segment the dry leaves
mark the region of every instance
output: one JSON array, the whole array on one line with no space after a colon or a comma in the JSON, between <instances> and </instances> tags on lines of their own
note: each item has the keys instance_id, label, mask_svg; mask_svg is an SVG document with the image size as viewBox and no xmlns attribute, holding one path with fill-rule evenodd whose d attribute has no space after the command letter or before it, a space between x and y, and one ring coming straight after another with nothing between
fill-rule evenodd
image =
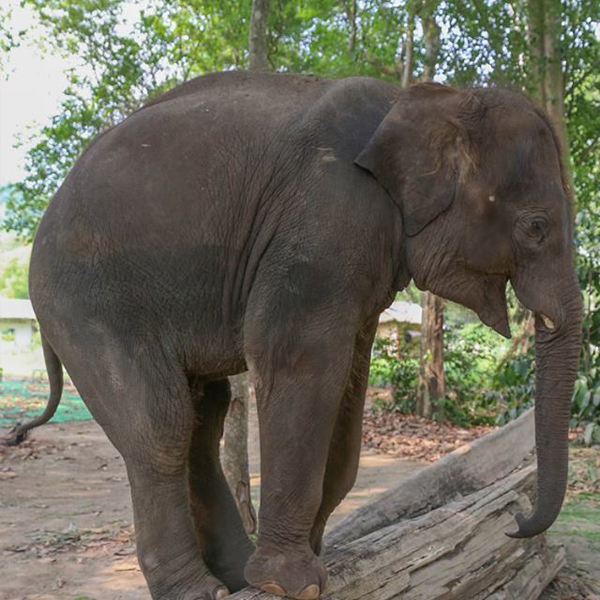
<instances>
[{"instance_id":1,"label":"dry leaves","mask_svg":"<svg viewBox=\"0 0 600 600\"><path fill-rule=\"evenodd\" d=\"M32 542L4 548L7 553L25 553L41 559L60 553L72 551L80 552L99 551L117 556L127 556L135 553L133 526L116 523L111 526L79 530L73 525L66 530L61 532L43 531L36 536Z\"/></svg>"},{"instance_id":2,"label":"dry leaves","mask_svg":"<svg viewBox=\"0 0 600 600\"><path fill-rule=\"evenodd\" d=\"M600 582L596 581L586 573L582 571L576 571L568 568L562 570L546 589L539 600L600 600Z\"/></svg>"},{"instance_id":3,"label":"dry leaves","mask_svg":"<svg viewBox=\"0 0 600 600\"><path fill-rule=\"evenodd\" d=\"M399 413L391 413L370 409L365 412L363 423L363 446L379 452L416 461L433 462L459 447L484 435L495 428L491 427L481 426L465 429L446 422L437 422L413 415L406 415Z\"/></svg>"},{"instance_id":4,"label":"dry leaves","mask_svg":"<svg viewBox=\"0 0 600 600\"><path fill-rule=\"evenodd\" d=\"M597 447L585 447L581 448L571 448L570 452L568 494L571 498L580 495L600 494L600 452Z\"/></svg>"}]
</instances>

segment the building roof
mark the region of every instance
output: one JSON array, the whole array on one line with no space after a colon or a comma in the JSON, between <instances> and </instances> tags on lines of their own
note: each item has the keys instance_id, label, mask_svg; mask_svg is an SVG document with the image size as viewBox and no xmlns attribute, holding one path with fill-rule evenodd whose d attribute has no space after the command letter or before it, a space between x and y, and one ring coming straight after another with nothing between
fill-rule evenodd
<instances>
[{"instance_id":1,"label":"building roof","mask_svg":"<svg viewBox=\"0 0 600 600\"><path fill-rule=\"evenodd\" d=\"M16 299L0 297L0 320L16 320L20 319L29 320L35 320L36 318L30 300L26 299Z\"/></svg>"},{"instance_id":2,"label":"building roof","mask_svg":"<svg viewBox=\"0 0 600 600\"><path fill-rule=\"evenodd\" d=\"M416 324L420 325L422 309L418 304L402 301L396 301L380 315L379 323L394 322Z\"/></svg>"}]
</instances>

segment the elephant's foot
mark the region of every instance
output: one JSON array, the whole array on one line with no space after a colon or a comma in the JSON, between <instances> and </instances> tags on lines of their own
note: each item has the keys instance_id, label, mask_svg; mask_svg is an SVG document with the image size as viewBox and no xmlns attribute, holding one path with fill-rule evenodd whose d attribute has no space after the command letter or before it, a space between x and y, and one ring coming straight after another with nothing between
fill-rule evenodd
<instances>
[{"instance_id":1,"label":"elephant's foot","mask_svg":"<svg viewBox=\"0 0 600 600\"><path fill-rule=\"evenodd\" d=\"M308 548L301 550L294 549L284 551L259 548L250 559L245 570L245 576L248 583L267 592L300 600L317 600L325 589L327 581L327 572L321 560Z\"/></svg>"},{"instance_id":2,"label":"elephant's foot","mask_svg":"<svg viewBox=\"0 0 600 600\"><path fill-rule=\"evenodd\" d=\"M149 583L149 587L153 600L222 600L230 594L229 590L215 578L211 578L211 580L205 580L196 584L192 584L165 586L166 585L156 586Z\"/></svg>"},{"instance_id":3,"label":"elephant's foot","mask_svg":"<svg viewBox=\"0 0 600 600\"><path fill-rule=\"evenodd\" d=\"M158 600L222 600L230 594L229 589L215 579L214 581L206 582L193 586L186 585L182 587L178 586L167 587L163 586L158 590L150 584L149 587L152 598Z\"/></svg>"},{"instance_id":4,"label":"elephant's foot","mask_svg":"<svg viewBox=\"0 0 600 600\"><path fill-rule=\"evenodd\" d=\"M230 542L219 544L214 544L205 551L204 559L211 572L227 586L232 593L240 590L247 586L247 584L244 574L245 567L250 557L254 551L254 547L250 541L246 538L238 541L235 546ZM232 535L231 539L235 539Z\"/></svg>"},{"instance_id":5,"label":"elephant's foot","mask_svg":"<svg viewBox=\"0 0 600 600\"><path fill-rule=\"evenodd\" d=\"M204 563L191 560L185 561L168 561L160 562L153 559L153 565L149 568L149 558L146 554L140 561L153 600L222 600L230 594L229 589L209 571Z\"/></svg>"}]
</instances>

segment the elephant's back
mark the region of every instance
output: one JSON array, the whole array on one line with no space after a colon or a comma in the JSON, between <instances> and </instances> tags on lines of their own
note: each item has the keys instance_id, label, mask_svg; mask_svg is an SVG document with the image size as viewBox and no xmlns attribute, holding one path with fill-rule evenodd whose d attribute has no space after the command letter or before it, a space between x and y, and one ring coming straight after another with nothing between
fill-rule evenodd
<instances>
[{"instance_id":1,"label":"elephant's back","mask_svg":"<svg viewBox=\"0 0 600 600\"><path fill-rule=\"evenodd\" d=\"M268 100L267 107L293 101L299 109L303 101L310 102L322 95L327 89L336 84L336 80L320 77L310 74L272 73L254 73L242 71L226 71L199 76L184 83L148 101L140 110L144 110L149 107L174 100L193 97L198 98L208 98L212 96L225 103L231 100L232 96L238 94L249 97L251 102L264 107L262 100Z\"/></svg>"},{"instance_id":2,"label":"elephant's back","mask_svg":"<svg viewBox=\"0 0 600 600\"><path fill-rule=\"evenodd\" d=\"M123 322L134 322L151 314L158 319L168 310L174 315L193 314L200 305L213 322L223 317L223 297L229 298L241 255L247 252L248 239L258 248L261 241L255 230L257 203L270 185L282 192L271 176L275 170L282 176L297 164L281 154L287 143L279 133L293 117L281 103L293 105L293 94L284 94L286 101L266 103L273 84L259 85L244 74L207 76L184 90L178 89L135 113L94 140L79 159L52 200L42 220L35 239L30 272L32 302L39 315L60 310L63 320L81 310L87 318L94 313L115 311L123 315ZM296 87L302 78L290 77ZM296 113L302 112L296 101Z\"/></svg>"},{"instance_id":3,"label":"elephant's back","mask_svg":"<svg viewBox=\"0 0 600 600\"><path fill-rule=\"evenodd\" d=\"M246 286L239 265L252 264L283 212L307 205L297 201L319 187L321 178L338 163L329 161L334 139L352 152L342 160L352 168L352 157L386 112L394 93L394 87L369 79L329 80L293 75L226 73L201 77L158 98L97 138L81 156L52 201L39 227L32 258L32 301L39 306L50 295L80 296L102 306L121 301L120 310L135 314L137 303L154 304L158 314L164 306L176 306L178 313L193 309L194 302L221 317L223 304L237 306L237 286ZM340 138L342 129L352 142L352 146ZM177 291L184 287L189 292L186 300ZM361 109L372 116L362 119Z\"/></svg>"}]
</instances>

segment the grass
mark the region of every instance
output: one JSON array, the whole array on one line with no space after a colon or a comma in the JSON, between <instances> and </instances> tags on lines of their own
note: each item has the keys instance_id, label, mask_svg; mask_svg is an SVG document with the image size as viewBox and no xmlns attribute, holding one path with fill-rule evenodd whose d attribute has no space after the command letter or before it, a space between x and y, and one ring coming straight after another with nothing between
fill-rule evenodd
<instances>
[{"instance_id":1,"label":"grass","mask_svg":"<svg viewBox=\"0 0 600 600\"><path fill-rule=\"evenodd\" d=\"M577 520L592 523L600 527L600 511L598 507L598 498L594 501L593 496L598 496L598 494L593 495L589 493L590 500L577 501L573 502L568 502L562 509L558 522L567 522Z\"/></svg>"},{"instance_id":2,"label":"grass","mask_svg":"<svg viewBox=\"0 0 600 600\"><path fill-rule=\"evenodd\" d=\"M600 450L598 446L587 448L572 445L567 496L557 521L548 534L564 545L566 550L568 567L576 573L584 573L594 581L600 581L600 562L593 558L600 554ZM581 598L574 594L573 598Z\"/></svg>"}]
</instances>

